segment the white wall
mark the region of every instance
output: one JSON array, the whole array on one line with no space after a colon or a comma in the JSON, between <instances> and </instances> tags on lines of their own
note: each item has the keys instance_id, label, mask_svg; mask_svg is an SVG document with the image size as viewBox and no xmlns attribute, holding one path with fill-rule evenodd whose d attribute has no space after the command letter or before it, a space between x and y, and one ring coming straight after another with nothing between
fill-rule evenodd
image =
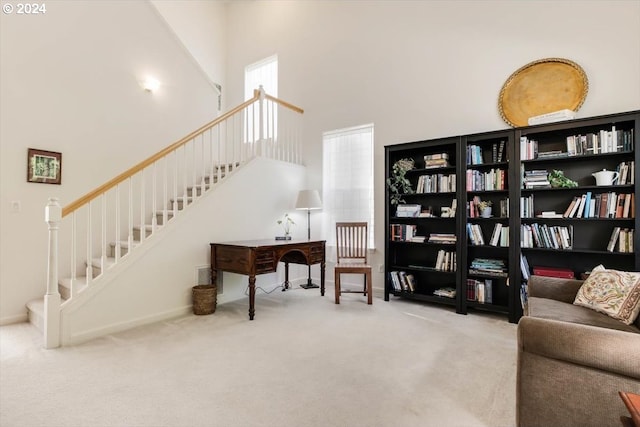
<instances>
[{"instance_id":1,"label":"white wall","mask_svg":"<svg viewBox=\"0 0 640 427\"><path fill-rule=\"evenodd\" d=\"M187 313L191 310L191 289L196 283L197 268L210 266L210 243L234 240L259 239L270 239L283 233L276 222L284 215L283 208L290 210L295 223L301 223L304 216L302 212L293 210L296 195L305 178L305 167L263 158L256 158L226 178L209 193L148 240L139 252L133 251L131 259L126 258L116 267L120 274L104 281L98 281L63 309L61 327L64 344L76 343L104 334ZM218 296L218 304L244 297L248 284L247 276L223 273L223 293ZM256 287L269 291L284 280L283 266L277 273L257 276ZM290 268L290 281L300 284L307 275L307 268ZM306 227L292 227L292 237L306 239ZM256 306L256 319L260 316L259 302Z\"/></svg>"},{"instance_id":2,"label":"white wall","mask_svg":"<svg viewBox=\"0 0 640 427\"><path fill-rule=\"evenodd\" d=\"M240 97L243 66L275 53L279 55L280 97L305 107L305 157L308 170L307 187L321 189L322 165L321 133L325 131L372 122L375 126L376 245L379 251L372 261L376 266L383 263L384 231L384 145L507 128L500 116L497 101L500 89L510 74L525 64L541 58L562 57L575 61L583 67L589 78L589 94L577 117L628 111L640 108L640 1L487 1L461 0L450 1L298 1L230 2L228 9L228 93ZM383 283L380 274L374 281L374 286L381 287ZM320 223L318 212L313 228L317 230Z\"/></svg>"},{"instance_id":3,"label":"white wall","mask_svg":"<svg viewBox=\"0 0 640 427\"><path fill-rule=\"evenodd\" d=\"M47 231L44 221L44 207L49 196L58 196L63 207L123 171L184 136L217 116L217 93L152 5L146 1L95 0L46 2L46 14L35 16L0 13L0 269L0 324L26 319L25 302L42 296L46 288ZM26 183L27 147L62 152L62 186ZM162 82L161 90L152 94L142 91L138 81L149 73ZM224 71L224 53L210 53L211 60ZM11 201L21 201L21 212L11 212ZM212 46L219 44L222 40L212 40Z\"/></svg>"},{"instance_id":4,"label":"white wall","mask_svg":"<svg viewBox=\"0 0 640 427\"><path fill-rule=\"evenodd\" d=\"M210 81L221 85L224 93L225 83L225 61L221 59L226 57L226 22L225 3L219 1L197 0L184 1L180 0L151 0L151 2L191 55ZM226 111L223 101L222 110Z\"/></svg>"}]
</instances>

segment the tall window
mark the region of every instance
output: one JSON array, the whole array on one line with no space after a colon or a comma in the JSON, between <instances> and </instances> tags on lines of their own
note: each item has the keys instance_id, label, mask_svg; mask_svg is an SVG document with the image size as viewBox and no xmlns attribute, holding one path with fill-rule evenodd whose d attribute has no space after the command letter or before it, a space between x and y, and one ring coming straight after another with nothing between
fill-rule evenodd
<instances>
[{"instance_id":1,"label":"tall window","mask_svg":"<svg viewBox=\"0 0 640 427\"><path fill-rule=\"evenodd\" d=\"M269 57L245 67L245 100L251 99L254 95L254 90L262 86L265 92L275 97L278 97L278 63L277 54ZM272 110L264 111L263 124L263 131L266 138L271 138L275 141L277 134L277 110L273 107ZM259 123L259 112L257 106L254 110L249 112L246 117L246 122L244 128L248 133L245 137L245 141L250 142L254 142L258 137L258 130L254 131L254 123Z\"/></svg>"},{"instance_id":2,"label":"tall window","mask_svg":"<svg viewBox=\"0 0 640 427\"><path fill-rule=\"evenodd\" d=\"M368 221L368 248L374 248L373 231L374 227L373 172L373 124L365 125L323 133L323 202L324 218L323 229L329 246L335 246L335 223L345 221Z\"/></svg>"}]
</instances>

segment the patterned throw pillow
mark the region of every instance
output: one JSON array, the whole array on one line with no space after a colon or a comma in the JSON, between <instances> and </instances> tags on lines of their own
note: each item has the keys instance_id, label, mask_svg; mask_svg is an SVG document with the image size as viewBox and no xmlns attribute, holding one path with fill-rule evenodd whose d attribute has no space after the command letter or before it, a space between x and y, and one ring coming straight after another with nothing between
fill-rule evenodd
<instances>
[{"instance_id":1,"label":"patterned throw pillow","mask_svg":"<svg viewBox=\"0 0 640 427\"><path fill-rule=\"evenodd\" d=\"M630 326L637 317L640 311L640 272L625 272L601 268L595 268L582 285L577 294L573 304L583 306L605 314Z\"/></svg>"}]
</instances>

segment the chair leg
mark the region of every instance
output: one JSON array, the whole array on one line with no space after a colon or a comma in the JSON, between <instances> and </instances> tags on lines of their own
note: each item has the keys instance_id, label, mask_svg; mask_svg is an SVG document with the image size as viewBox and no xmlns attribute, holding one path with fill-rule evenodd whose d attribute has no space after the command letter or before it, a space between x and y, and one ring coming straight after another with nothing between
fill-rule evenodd
<instances>
[{"instance_id":1,"label":"chair leg","mask_svg":"<svg viewBox=\"0 0 640 427\"><path fill-rule=\"evenodd\" d=\"M367 296L367 275L365 272L364 276L363 291L363 295Z\"/></svg>"},{"instance_id":2,"label":"chair leg","mask_svg":"<svg viewBox=\"0 0 640 427\"><path fill-rule=\"evenodd\" d=\"M340 302L340 273L336 272L335 275L335 304L339 304Z\"/></svg>"},{"instance_id":3,"label":"chair leg","mask_svg":"<svg viewBox=\"0 0 640 427\"><path fill-rule=\"evenodd\" d=\"M370 306L372 303L372 277L371 273L367 273L365 278L367 286L367 302Z\"/></svg>"}]
</instances>

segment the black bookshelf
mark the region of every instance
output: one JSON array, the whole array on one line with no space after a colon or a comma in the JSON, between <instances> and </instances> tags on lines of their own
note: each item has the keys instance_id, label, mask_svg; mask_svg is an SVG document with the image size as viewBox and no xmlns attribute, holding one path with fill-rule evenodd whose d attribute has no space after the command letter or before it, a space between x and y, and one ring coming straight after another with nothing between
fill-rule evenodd
<instances>
[{"instance_id":1,"label":"black bookshelf","mask_svg":"<svg viewBox=\"0 0 640 427\"><path fill-rule=\"evenodd\" d=\"M420 210L429 212L435 216L399 217L387 185L385 211L386 238L385 251L385 301L392 295L415 300L452 306L461 314L481 310L506 314L510 322L517 322L522 314L520 291L523 278L520 259L526 257L531 275L534 267L568 268L579 278L600 262L609 268L632 271L640 271L638 227L638 211L634 217L562 217L572 201L588 193L601 202L604 194L632 194L635 211L637 205L639 156L636 133L640 128L640 111L630 112L540 125L385 146L386 179L391 176L394 163L402 159L412 159L415 167L406 173L414 194L403 194L403 204L420 205ZM615 136L625 134L620 144L609 145L603 153L587 145L583 152L568 156L568 138L593 134L607 138L607 131ZM532 184L524 185L525 172L562 170L567 178L577 182L576 188L549 188ZM615 170L623 163L630 167L632 161L635 181L598 187L591 174L602 169ZM555 247L550 239L548 247L523 247L523 238L532 228L553 230L557 239ZM623 247L616 243L614 250L606 250L613 230L633 230L633 252L619 252ZM455 176L456 190L438 188L433 192L414 193L418 187L450 175ZM425 237L424 241L393 241L392 225L410 226L415 234ZM413 289L396 288L390 279L392 271L411 275L415 282ZM443 271L437 268L438 252L450 252L450 258L455 258L455 271ZM455 235L454 245L427 241L431 233ZM481 201L491 201L493 214L485 218L472 210ZM478 260L488 260L503 268L495 273L477 270ZM438 157L446 152L447 164L426 165L425 156ZM454 299L433 294L443 288L453 288L456 292ZM457 205L455 216L442 218L441 213L451 206L454 199ZM509 234L491 242L496 229L507 229ZM559 247L558 240L567 238L571 229L571 246ZM540 217L541 213L555 211L560 217ZM521 215L524 204L533 209L529 214ZM535 150L520 141L536 141ZM482 234L483 243L469 237ZM469 232L469 225L473 226L474 234Z\"/></svg>"}]
</instances>

